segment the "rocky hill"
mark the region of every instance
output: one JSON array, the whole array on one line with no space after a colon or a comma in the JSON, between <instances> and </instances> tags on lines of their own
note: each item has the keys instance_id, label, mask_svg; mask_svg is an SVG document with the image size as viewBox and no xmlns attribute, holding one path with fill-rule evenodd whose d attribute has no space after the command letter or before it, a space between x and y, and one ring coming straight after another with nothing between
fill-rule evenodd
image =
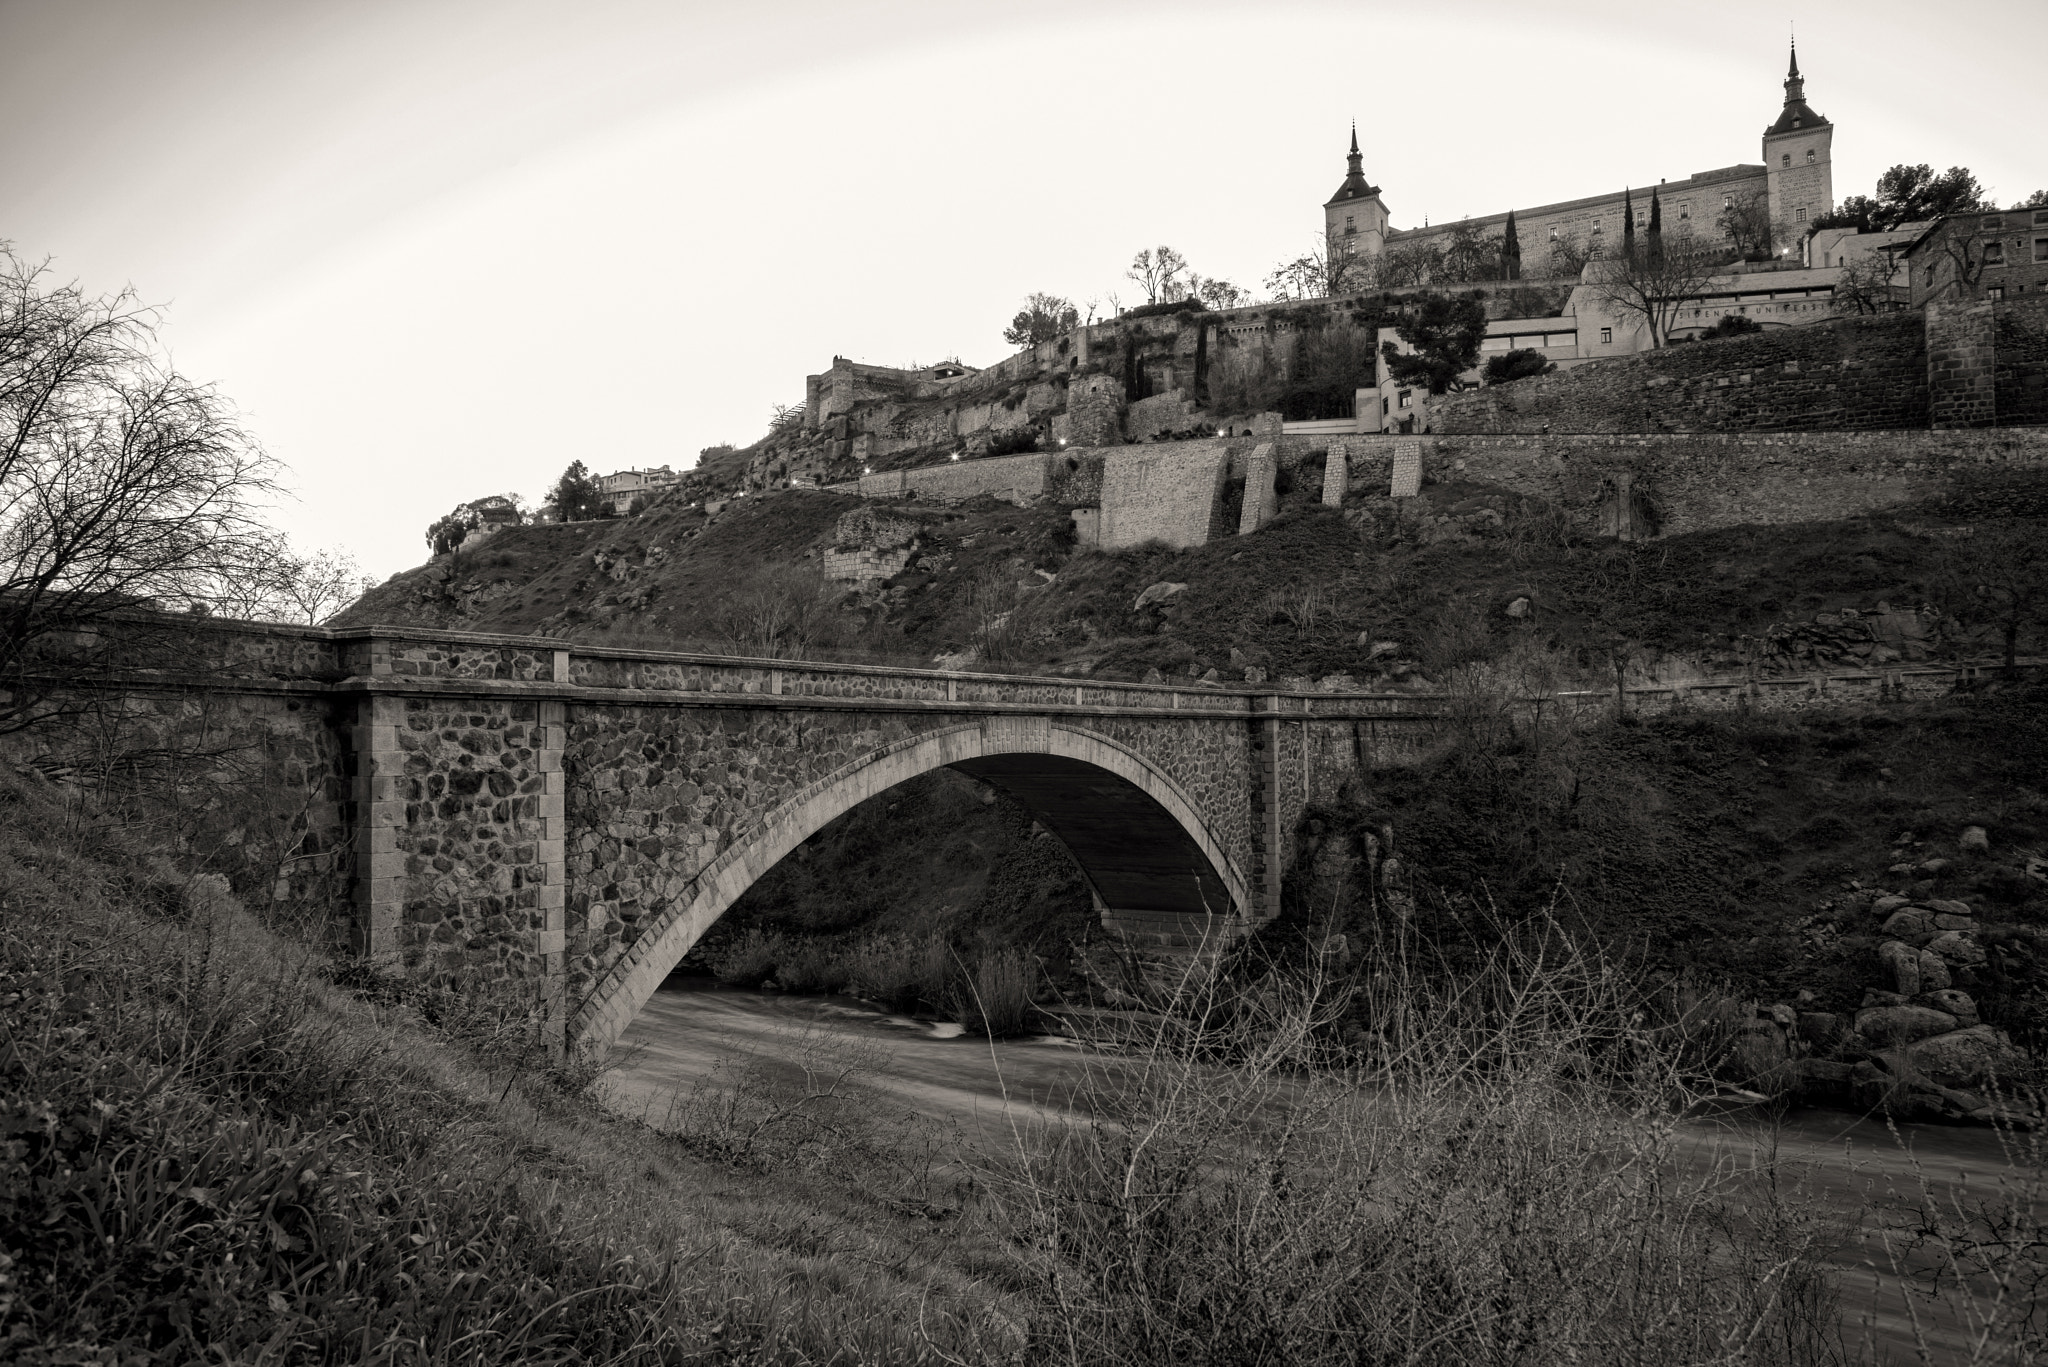
<instances>
[{"instance_id":1,"label":"rocky hill","mask_svg":"<svg viewBox=\"0 0 2048 1367\"><path fill-rule=\"evenodd\" d=\"M1982 1023L2048 1044L2048 744L2042 695L2011 684L1928 702L1782 716L1620 718L1565 736L1515 726L1488 698L1715 676L1800 674L1998 656L2005 641L1979 583L1957 596L1971 546L1996 531L1973 506L1936 503L1843 522L1733 528L1632 545L1578 534L1551 509L1484 485L1438 481L1392 516L1382 504L1326 508L1287 488L1279 517L1256 533L1177 552L1155 545L1109 554L1077 547L1067 510L1055 505L874 503L814 489L759 493L704 511L674 498L635 518L512 529L380 585L341 618L668 648L1131 678L1175 677L1215 687L1299 686L1447 691L1473 700L1425 763L1382 771L1350 808L1316 814L1289 885L1298 913L1342 920L1373 900L1368 847L1385 832L1403 852L1408 903L1446 945L1492 918L1568 915L1682 982L1732 988L1757 1002L1757 1079L1791 1060L1842 1095L1894 1085L1885 1058ZM697 957L738 977L823 988L847 986L876 943L933 943L984 955L1013 944L1059 966L1090 931L1087 892L1053 842L979 784L938 774L835 821L738 903ZM2017 614L2013 646L2023 656L2039 648L2040 619ZM1999 523L2021 541L2048 531L2040 517ZM1913 1104L1961 1115L1964 1101L1929 1093ZM1352 871L1347 892L1329 888L1330 859Z\"/></svg>"}]
</instances>

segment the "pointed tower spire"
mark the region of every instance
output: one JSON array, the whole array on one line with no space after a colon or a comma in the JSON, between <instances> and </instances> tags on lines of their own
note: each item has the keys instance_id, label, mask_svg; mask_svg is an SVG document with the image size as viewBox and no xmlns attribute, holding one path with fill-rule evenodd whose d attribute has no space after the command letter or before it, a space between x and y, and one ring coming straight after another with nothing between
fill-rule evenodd
<instances>
[{"instance_id":1,"label":"pointed tower spire","mask_svg":"<svg viewBox=\"0 0 2048 1367\"><path fill-rule=\"evenodd\" d=\"M1802 76L1798 67L1795 41L1791 47L1788 74L1784 81L1784 106L1778 119L1767 131L1767 135L1787 132L1793 129L1818 127L1827 123L1824 117L1812 110L1805 102Z\"/></svg>"},{"instance_id":2,"label":"pointed tower spire","mask_svg":"<svg viewBox=\"0 0 2048 1367\"><path fill-rule=\"evenodd\" d=\"M1370 185L1365 178L1362 167L1362 155L1357 138L1356 125L1354 119L1347 158L1347 173L1344 181L1330 203L1352 199L1363 199L1379 193L1378 187Z\"/></svg>"}]
</instances>

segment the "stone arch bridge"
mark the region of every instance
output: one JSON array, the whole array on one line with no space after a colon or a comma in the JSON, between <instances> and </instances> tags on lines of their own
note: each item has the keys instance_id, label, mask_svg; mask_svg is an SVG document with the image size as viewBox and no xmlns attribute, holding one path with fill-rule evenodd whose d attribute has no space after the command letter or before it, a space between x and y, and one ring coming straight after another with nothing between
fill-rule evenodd
<instances>
[{"instance_id":1,"label":"stone arch bridge","mask_svg":"<svg viewBox=\"0 0 2048 1367\"><path fill-rule=\"evenodd\" d=\"M1416 713L1415 699L1137 684L626 651L541 639L394 629L293 628L214 621L205 626L204 664L116 680L132 719L236 734L305 810L295 859L279 888L347 904L351 948L393 969L532 981L565 1045L606 1047L707 927L762 874L833 817L906 779L945 765L1013 795L1072 851L1107 925L1142 937L1229 933L1275 914L1289 836L1305 803L1332 795L1379 740Z\"/></svg>"},{"instance_id":2,"label":"stone arch bridge","mask_svg":"<svg viewBox=\"0 0 2048 1367\"><path fill-rule=\"evenodd\" d=\"M1160 939L1234 932L1274 915L1300 813L1377 764L1414 754L1444 705L1440 697L1125 683L628 651L539 639L386 628L326 629L183 619L176 667L105 674L93 686L117 694L126 725L227 741L258 757L256 786L241 800L289 811L293 845L276 893L346 907L350 948L395 971L530 982L560 1043L589 1050L607 1047L693 943L762 874L833 817L912 776L947 765L1009 792L1068 845L1111 929ZM1911 685L1884 675L1648 690L1631 707L1786 705L1824 694L1889 696ZM233 801L201 792L196 798L229 822ZM1605 707L1607 694L1560 696Z\"/></svg>"}]
</instances>

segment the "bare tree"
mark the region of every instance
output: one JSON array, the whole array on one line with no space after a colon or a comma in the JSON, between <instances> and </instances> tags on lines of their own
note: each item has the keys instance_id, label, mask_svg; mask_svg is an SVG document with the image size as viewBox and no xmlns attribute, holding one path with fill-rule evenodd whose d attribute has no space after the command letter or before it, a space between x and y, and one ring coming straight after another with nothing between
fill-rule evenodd
<instances>
[{"instance_id":1,"label":"bare tree","mask_svg":"<svg viewBox=\"0 0 2048 1367\"><path fill-rule=\"evenodd\" d=\"M1571 235L1561 235L1548 243L1549 270L1554 279L1581 280L1587 264L1600 256L1598 242L1591 239L1583 240Z\"/></svg>"},{"instance_id":2,"label":"bare tree","mask_svg":"<svg viewBox=\"0 0 2048 1367\"><path fill-rule=\"evenodd\" d=\"M260 619L322 624L376 585L377 579L366 574L346 551L320 551L305 556L282 548L271 568L253 613Z\"/></svg>"},{"instance_id":3,"label":"bare tree","mask_svg":"<svg viewBox=\"0 0 2048 1367\"><path fill-rule=\"evenodd\" d=\"M1774 235L1767 194L1760 190L1732 195L1717 221L1717 226L1733 242L1736 252L1745 258L1768 256L1771 252Z\"/></svg>"},{"instance_id":4,"label":"bare tree","mask_svg":"<svg viewBox=\"0 0 2048 1367\"><path fill-rule=\"evenodd\" d=\"M1989 629L2000 637L2005 670L2016 668L2020 632L2027 627L2048 626L2048 562L2040 554L2039 535L2030 525L2017 522L1988 522L1973 528L1969 534L1944 541L1937 560L1933 586L1939 606L1974 631Z\"/></svg>"},{"instance_id":5,"label":"bare tree","mask_svg":"<svg viewBox=\"0 0 2048 1367\"><path fill-rule=\"evenodd\" d=\"M726 599L714 616L714 626L726 646L736 654L761 658L804 658L830 642L837 626L837 604L841 595L817 570L794 566L778 566L761 571Z\"/></svg>"},{"instance_id":6,"label":"bare tree","mask_svg":"<svg viewBox=\"0 0 2048 1367\"><path fill-rule=\"evenodd\" d=\"M1264 287L1274 300L1294 300L1322 298L1370 289L1378 283L1378 260L1337 246L1318 236L1309 250L1300 256L1277 267L1265 278Z\"/></svg>"},{"instance_id":7,"label":"bare tree","mask_svg":"<svg viewBox=\"0 0 2048 1367\"><path fill-rule=\"evenodd\" d=\"M1650 336L1653 349L1665 346L1671 325L1683 307L1696 304L1719 263L1717 254L1688 237L1665 243L1653 236L1649 241L1639 241L1597 262L1588 278L1596 297L1618 314L1639 319Z\"/></svg>"},{"instance_id":8,"label":"bare tree","mask_svg":"<svg viewBox=\"0 0 2048 1367\"><path fill-rule=\"evenodd\" d=\"M50 710L47 676L54 638L65 638L64 668L81 668L80 643L94 638L87 629L128 608L167 607L243 612L259 598L277 541L259 517L259 504L274 492L274 468L223 396L176 373L156 354L158 316L127 291L98 298L49 278L46 264L25 262L0 242L0 694L0 731L28 725Z\"/></svg>"},{"instance_id":9,"label":"bare tree","mask_svg":"<svg viewBox=\"0 0 2048 1367\"><path fill-rule=\"evenodd\" d=\"M1893 304L1892 289L1898 279L1900 267L1897 253L1884 247L1877 247L1867 252L1856 255L1842 267L1842 274L1835 287L1835 296L1847 303L1859 314L1874 314L1885 311Z\"/></svg>"},{"instance_id":10,"label":"bare tree","mask_svg":"<svg viewBox=\"0 0 2048 1367\"><path fill-rule=\"evenodd\" d=\"M1148 304L1170 302L1186 293L1181 277L1188 269L1188 262L1178 251L1162 244L1156 248L1142 250L1135 255L1125 276L1145 290Z\"/></svg>"}]
</instances>

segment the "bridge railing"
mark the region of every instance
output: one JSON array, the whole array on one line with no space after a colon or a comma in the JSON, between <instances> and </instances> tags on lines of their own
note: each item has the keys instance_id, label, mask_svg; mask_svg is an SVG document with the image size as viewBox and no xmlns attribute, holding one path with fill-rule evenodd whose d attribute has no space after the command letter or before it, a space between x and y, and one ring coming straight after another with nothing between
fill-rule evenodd
<instances>
[{"instance_id":1,"label":"bridge railing","mask_svg":"<svg viewBox=\"0 0 2048 1367\"><path fill-rule=\"evenodd\" d=\"M392 626L329 628L133 612L97 630L93 639L131 630L145 646L131 653L98 652L100 682L114 686L337 692L393 691L506 693L597 701L610 695L625 703L688 699L724 706L893 705L925 709L1173 713L1187 715L1422 720L1455 711L1461 699L1444 691L1302 689L1267 684L1151 683L612 648L554 638ZM1680 708L1777 710L1814 704L1938 696L2000 671L1992 661L1817 671L1776 677L1724 677L1629 686L1622 694L1628 709L1648 714ZM1564 691L1515 703L1579 714L1613 710L1617 694L1604 688ZM2038 675L2048 661L2027 659L2021 672ZM52 674L63 674L61 652L50 660Z\"/></svg>"}]
</instances>

